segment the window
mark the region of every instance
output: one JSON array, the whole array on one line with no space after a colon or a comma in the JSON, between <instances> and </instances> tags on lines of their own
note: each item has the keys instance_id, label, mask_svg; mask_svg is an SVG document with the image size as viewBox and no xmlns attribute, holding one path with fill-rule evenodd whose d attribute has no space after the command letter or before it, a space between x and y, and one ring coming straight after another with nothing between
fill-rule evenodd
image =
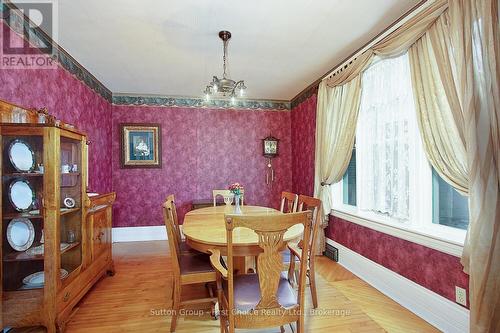
<instances>
[{"instance_id":1,"label":"window","mask_svg":"<svg viewBox=\"0 0 500 333\"><path fill-rule=\"evenodd\" d=\"M409 60L407 53L401 56L377 61L362 74L362 93L356 135L356 142L350 162L343 179L332 187L333 209L346 210L350 213L368 219L445 238L463 241L464 233L457 229L466 229L468 225L468 201L438 176L427 161L420 136L414 104Z\"/></svg>"},{"instance_id":2,"label":"window","mask_svg":"<svg viewBox=\"0 0 500 333\"><path fill-rule=\"evenodd\" d=\"M348 167L345 174L344 174L342 182L343 186L343 204L347 205L356 206L357 199L356 196L356 150L354 147L352 154Z\"/></svg>"},{"instance_id":3,"label":"window","mask_svg":"<svg viewBox=\"0 0 500 333\"><path fill-rule=\"evenodd\" d=\"M357 175L359 184L364 189L357 194L358 201L357 205L362 210L384 215L389 218L403 222L407 222L410 218L411 211L409 191L416 192L410 181L410 174L416 174L418 166L414 159L426 159L422 150L414 139L418 137L418 127L415 113L408 56L404 56L377 62L363 73L362 81L363 91L361 101L356 134L358 171Z\"/></svg>"},{"instance_id":4,"label":"window","mask_svg":"<svg viewBox=\"0 0 500 333\"><path fill-rule=\"evenodd\" d=\"M440 177L437 172L433 168L432 198L433 196L433 223L436 224L467 230L469 219L468 200Z\"/></svg>"}]
</instances>

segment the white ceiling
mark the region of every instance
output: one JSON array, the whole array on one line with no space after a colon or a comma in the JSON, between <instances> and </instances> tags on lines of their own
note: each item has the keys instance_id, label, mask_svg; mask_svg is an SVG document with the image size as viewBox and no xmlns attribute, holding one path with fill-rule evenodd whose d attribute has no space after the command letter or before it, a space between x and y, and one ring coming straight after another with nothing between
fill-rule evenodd
<instances>
[{"instance_id":1,"label":"white ceiling","mask_svg":"<svg viewBox=\"0 0 500 333\"><path fill-rule=\"evenodd\" d=\"M230 30L233 36L229 44L228 59L230 77L236 80L245 79L249 98L289 100L331 68L386 27L419 1L417 0L257 0L211 1L191 0L89 0L85 1L59 0L59 44L110 89L113 93L153 94L187 96L202 96L202 91L213 75L222 76L222 43L218 37L218 30Z\"/></svg>"}]
</instances>

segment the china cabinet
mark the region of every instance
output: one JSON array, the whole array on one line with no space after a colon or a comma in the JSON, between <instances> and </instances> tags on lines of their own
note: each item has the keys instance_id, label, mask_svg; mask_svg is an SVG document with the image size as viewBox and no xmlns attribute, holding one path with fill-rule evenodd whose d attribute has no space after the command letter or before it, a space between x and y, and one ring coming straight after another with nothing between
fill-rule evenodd
<instances>
[{"instance_id":1,"label":"china cabinet","mask_svg":"<svg viewBox=\"0 0 500 333\"><path fill-rule=\"evenodd\" d=\"M87 142L85 134L71 126L57 121L45 111L27 110L0 100L0 136L1 194L2 208L0 215L2 274L2 301L3 327L45 326L48 332L63 331L74 307L89 289L104 275L113 271L111 252L111 206L115 197L114 193L89 197L86 192L87 154Z\"/></svg>"}]
</instances>

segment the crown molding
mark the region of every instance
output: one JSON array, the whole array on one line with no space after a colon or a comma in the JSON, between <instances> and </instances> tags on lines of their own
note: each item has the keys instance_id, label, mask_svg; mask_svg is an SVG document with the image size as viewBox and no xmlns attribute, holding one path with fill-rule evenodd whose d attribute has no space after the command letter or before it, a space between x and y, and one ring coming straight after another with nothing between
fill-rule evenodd
<instances>
[{"instance_id":1,"label":"crown molding","mask_svg":"<svg viewBox=\"0 0 500 333\"><path fill-rule=\"evenodd\" d=\"M319 85L314 85L309 87L291 100L290 105L291 109L293 109L299 105L313 95L317 95L318 91Z\"/></svg>"},{"instance_id":2,"label":"crown molding","mask_svg":"<svg viewBox=\"0 0 500 333\"><path fill-rule=\"evenodd\" d=\"M147 95L125 94L113 93L112 102L115 105L151 106L164 107L202 108L213 109L233 109L256 110L290 111L291 107L290 101L276 100L246 99L237 99L233 105L229 99L211 99L208 103L205 99L197 97L174 96L164 95Z\"/></svg>"},{"instance_id":3,"label":"crown molding","mask_svg":"<svg viewBox=\"0 0 500 333\"><path fill-rule=\"evenodd\" d=\"M28 35L31 43L38 47L43 47L48 45L52 45L53 51L52 58L58 62L61 66L110 103L112 100L112 92L77 61L66 51L48 36L44 31L34 24L23 24L30 20L20 12L16 6L9 2L2 1L0 8L2 15L2 19L5 23L9 27L23 38Z\"/></svg>"}]
</instances>

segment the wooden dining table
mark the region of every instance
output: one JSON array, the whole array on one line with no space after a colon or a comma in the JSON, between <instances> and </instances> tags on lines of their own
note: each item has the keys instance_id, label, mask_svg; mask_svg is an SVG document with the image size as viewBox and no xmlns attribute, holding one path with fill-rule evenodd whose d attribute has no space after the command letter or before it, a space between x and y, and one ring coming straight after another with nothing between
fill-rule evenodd
<instances>
[{"instance_id":1,"label":"wooden dining table","mask_svg":"<svg viewBox=\"0 0 500 333\"><path fill-rule=\"evenodd\" d=\"M208 253L210 249L216 249L220 251L222 255L227 255L227 242L225 222L224 218L225 214L234 214L234 206L225 206L210 207L193 210L189 212L185 215L182 229L188 245L198 251ZM251 263L244 258L250 257L253 258L263 251L258 244L258 236L254 231L246 228L236 228L233 232L233 252L234 256L233 260L235 271L240 272L246 272ZM241 215L274 215L282 213L276 209L258 206L247 206L241 206ZM299 224L293 226L284 233L284 240L285 244L296 239L300 238L303 232L303 226Z\"/></svg>"}]
</instances>

